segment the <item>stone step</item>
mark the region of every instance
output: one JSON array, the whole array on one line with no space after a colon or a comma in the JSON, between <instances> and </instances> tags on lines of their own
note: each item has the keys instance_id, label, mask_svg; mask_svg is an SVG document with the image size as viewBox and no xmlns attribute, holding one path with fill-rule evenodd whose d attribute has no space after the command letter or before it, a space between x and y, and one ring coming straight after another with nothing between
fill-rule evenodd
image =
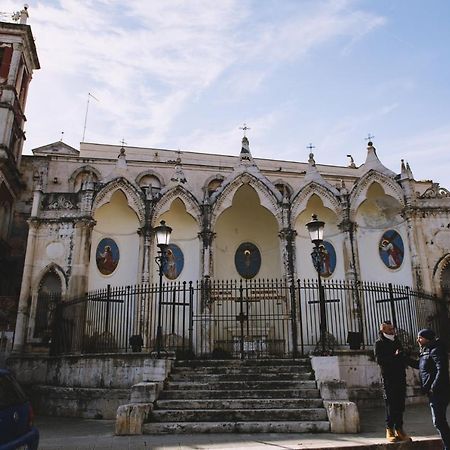
<instances>
[{"instance_id":1,"label":"stone step","mask_svg":"<svg viewBox=\"0 0 450 450\"><path fill-rule=\"evenodd\" d=\"M195 382L173 381L168 381L165 388L172 390L205 390L209 389L216 390L243 390L247 389L264 390L289 389L312 389L316 388L316 382L313 380L282 380L260 381L256 380L252 381L246 380L248 381L227 381Z\"/></svg>"},{"instance_id":2,"label":"stone step","mask_svg":"<svg viewBox=\"0 0 450 450\"><path fill-rule=\"evenodd\" d=\"M313 399L307 399L303 398L297 399L287 398L270 399L272 398L254 399L208 399L202 400L198 399L172 400L158 400L155 408L169 410L179 409L183 410L196 409L270 409L280 409L317 408L323 407L323 402L321 398Z\"/></svg>"},{"instance_id":3,"label":"stone step","mask_svg":"<svg viewBox=\"0 0 450 450\"><path fill-rule=\"evenodd\" d=\"M144 424L143 430L143 434L207 433L318 433L330 431L330 425L328 421L279 421L261 422L253 421L243 422L239 421L235 422L182 422L148 423Z\"/></svg>"},{"instance_id":4,"label":"stone step","mask_svg":"<svg viewBox=\"0 0 450 450\"><path fill-rule=\"evenodd\" d=\"M311 372L311 367L307 365L294 365L290 366L254 366L230 367L226 366L220 367L191 367L185 366L179 367L177 366L173 368L172 373L175 374L183 373L198 374L245 374L276 373L274 374L283 373L307 373Z\"/></svg>"},{"instance_id":5,"label":"stone step","mask_svg":"<svg viewBox=\"0 0 450 450\"><path fill-rule=\"evenodd\" d=\"M319 390L314 385L314 388L297 389L275 389L271 390L263 389L259 390L251 389L243 389L239 391L233 390L202 389L200 390L177 390L165 389L160 394L159 399L226 399L241 398L239 399L251 398L256 399L261 398L265 398L269 399L274 398L278 399L282 398L299 398L301 399L320 398Z\"/></svg>"},{"instance_id":6,"label":"stone step","mask_svg":"<svg viewBox=\"0 0 450 450\"><path fill-rule=\"evenodd\" d=\"M287 366L310 366L310 359L306 357L305 358L291 359L264 359L224 360L214 360L210 359L206 360L177 360L174 367L189 367L193 368L198 367L202 368L211 367L248 367L255 366L259 367L272 366L276 367Z\"/></svg>"},{"instance_id":7,"label":"stone step","mask_svg":"<svg viewBox=\"0 0 450 450\"><path fill-rule=\"evenodd\" d=\"M215 409L170 410L155 409L151 414L151 422L218 422L224 421L228 422L233 421L311 421L327 421L327 414L324 408L283 409L263 409L259 410L251 409L237 409L233 410Z\"/></svg>"},{"instance_id":8,"label":"stone step","mask_svg":"<svg viewBox=\"0 0 450 450\"><path fill-rule=\"evenodd\" d=\"M247 374L249 373L241 374L237 373L231 374L202 374L191 373L172 373L169 378L170 381L202 382L229 381L277 381L310 380L314 378L313 372L295 373L269 373Z\"/></svg>"}]
</instances>

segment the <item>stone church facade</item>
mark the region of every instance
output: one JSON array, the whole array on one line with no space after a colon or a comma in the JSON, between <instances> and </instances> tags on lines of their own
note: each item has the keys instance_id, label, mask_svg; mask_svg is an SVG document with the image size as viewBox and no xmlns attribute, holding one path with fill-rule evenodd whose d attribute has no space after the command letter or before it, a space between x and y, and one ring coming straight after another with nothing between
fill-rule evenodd
<instances>
[{"instance_id":1,"label":"stone church facade","mask_svg":"<svg viewBox=\"0 0 450 450\"><path fill-rule=\"evenodd\" d=\"M317 280L317 274L311 260L312 247L306 227L314 213L325 223L321 277L330 286L369 283L368 292L375 292L379 283L402 286L440 300L444 306L449 298L450 270L450 192L431 181L416 181L408 164L402 161L399 173L383 166L371 141L367 144L365 163L358 167L352 161L347 167L316 164L312 152L307 162L254 158L246 135L234 156L178 151L164 149L127 147L84 142L76 149L60 141L33 150L33 155L22 155L25 118L24 111L29 82L39 63L25 8L18 15L19 23L0 23L0 284L0 298L3 308L11 303L18 306L14 340L14 352L49 351L49 331L54 330L54 308L93 292L124 287L158 285L159 271L154 229L164 220L173 230L163 280L166 286L231 281L277 280L272 286L286 285L288 290L300 280ZM245 306L257 310L257 303L278 304L281 315L294 315L292 308L301 306L299 295L289 307L283 304L288 296L268 288L265 281ZM148 302L158 302L154 297L137 300L126 312L128 322L141 320ZM237 300L222 289L217 289L209 311L223 306L225 300ZM354 307L353 298L342 302L343 316L351 315ZM317 291L317 285L297 284L298 292ZM205 301L196 297L193 305L204 317ZM138 329L149 349L151 345L145 329ZM293 328L309 325L300 316ZM153 310L145 319L151 322L158 320ZM211 329L212 315L200 327ZM296 351L293 337L288 352ZM173 335L185 334L173 326ZM304 304L318 303L314 296ZM358 298L359 309L365 298Z\"/></svg>"},{"instance_id":2,"label":"stone church facade","mask_svg":"<svg viewBox=\"0 0 450 450\"><path fill-rule=\"evenodd\" d=\"M248 139L244 135L240 152L235 156L81 143L79 151L60 141L34 150L32 156L23 156L22 171L27 188L20 199L21 207L29 206L29 229L15 337L15 350L21 352L44 341L39 331L51 324L38 325L37 317L47 317L41 298L50 293L63 302L106 287L145 285L158 282L157 249L153 230L163 220L173 229L170 248L173 255L172 272L166 267L163 282L168 283L247 279L277 279L292 283L299 279L316 279L317 275L310 257L312 246L306 227L313 213L325 222L324 240L327 259L321 277L330 284L335 281L389 283L446 297L450 273L450 192L431 181L416 182L408 163L401 162L400 173L395 173L382 164L372 143L368 144L365 163L358 167L353 164L343 167L316 164L312 152L307 163L261 159L252 156Z\"/></svg>"}]
</instances>

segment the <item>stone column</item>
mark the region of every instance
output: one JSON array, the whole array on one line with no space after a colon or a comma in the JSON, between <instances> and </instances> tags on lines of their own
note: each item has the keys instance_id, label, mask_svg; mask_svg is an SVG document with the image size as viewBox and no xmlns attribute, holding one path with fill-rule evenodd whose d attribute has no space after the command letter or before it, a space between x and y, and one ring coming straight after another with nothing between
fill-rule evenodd
<instances>
[{"instance_id":1,"label":"stone column","mask_svg":"<svg viewBox=\"0 0 450 450\"><path fill-rule=\"evenodd\" d=\"M90 257L91 241L92 230L95 224L94 220L86 217L77 221L74 226L75 233L74 238L74 251L72 267L72 274L70 278L68 293L68 298L73 298L84 295L87 291L88 285L88 277Z\"/></svg>"},{"instance_id":2,"label":"stone column","mask_svg":"<svg viewBox=\"0 0 450 450\"><path fill-rule=\"evenodd\" d=\"M27 330L31 304L31 290L33 271L33 265L35 250L36 238L39 227L39 221L35 218L31 218L28 222L29 228L24 266L17 316L13 351L19 353L23 351Z\"/></svg>"},{"instance_id":3,"label":"stone column","mask_svg":"<svg viewBox=\"0 0 450 450\"><path fill-rule=\"evenodd\" d=\"M13 46L13 52L11 60L9 73L8 75L7 84L15 86L16 82L16 80L20 65L21 56L23 52L23 45L20 43L14 43Z\"/></svg>"},{"instance_id":4,"label":"stone column","mask_svg":"<svg viewBox=\"0 0 450 450\"><path fill-rule=\"evenodd\" d=\"M359 294L359 275L360 271L358 249L355 237L357 224L345 218L339 225L340 230L344 233L343 251L345 270L345 279L353 288L348 290L349 295L347 299L347 309L349 313L349 331L359 332L363 333L362 310L361 300Z\"/></svg>"},{"instance_id":5,"label":"stone column","mask_svg":"<svg viewBox=\"0 0 450 450\"><path fill-rule=\"evenodd\" d=\"M295 260L295 238L297 235L297 231L289 227L283 229L279 232L279 236L281 240L283 262L285 277L289 284L295 283L297 276Z\"/></svg>"},{"instance_id":6,"label":"stone column","mask_svg":"<svg viewBox=\"0 0 450 450\"><path fill-rule=\"evenodd\" d=\"M201 241L201 269L202 279L209 278L211 277L213 270L213 254L212 245L215 234L211 229L211 207L209 204L207 199L205 197L202 207L202 228L198 235Z\"/></svg>"}]
</instances>

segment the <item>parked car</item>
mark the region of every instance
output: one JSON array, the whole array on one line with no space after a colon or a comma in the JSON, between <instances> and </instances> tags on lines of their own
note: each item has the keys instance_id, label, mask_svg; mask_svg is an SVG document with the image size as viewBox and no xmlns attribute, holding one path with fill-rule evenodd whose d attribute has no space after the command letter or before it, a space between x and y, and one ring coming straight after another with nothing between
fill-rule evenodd
<instances>
[{"instance_id":1,"label":"parked car","mask_svg":"<svg viewBox=\"0 0 450 450\"><path fill-rule=\"evenodd\" d=\"M20 386L8 369L0 369L0 450L37 450L39 442L39 432L33 425L34 414L30 402Z\"/></svg>"}]
</instances>

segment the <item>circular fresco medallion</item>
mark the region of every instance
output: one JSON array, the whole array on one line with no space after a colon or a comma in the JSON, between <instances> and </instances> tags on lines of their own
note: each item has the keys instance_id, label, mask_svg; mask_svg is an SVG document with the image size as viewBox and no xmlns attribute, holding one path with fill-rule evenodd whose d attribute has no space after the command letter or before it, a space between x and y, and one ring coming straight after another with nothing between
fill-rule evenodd
<instances>
[{"instance_id":1,"label":"circular fresco medallion","mask_svg":"<svg viewBox=\"0 0 450 450\"><path fill-rule=\"evenodd\" d=\"M398 269L401 265L403 261L404 255L404 245L401 237L397 231L393 230L387 230L382 236L379 243L379 253L380 257L385 265L390 269Z\"/></svg>"},{"instance_id":2,"label":"circular fresco medallion","mask_svg":"<svg viewBox=\"0 0 450 450\"><path fill-rule=\"evenodd\" d=\"M101 274L106 275L112 274L115 270L118 264L120 257L119 249L116 243L113 239L109 238L103 238L99 243L97 247L96 254L96 259L97 267Z\"/></svg>"},{"instance_id":3,"label":"circular fresco medallion","mask_svg":"<svg viewBox=\"0 0 450 450\"><path fill-rule=\"evenodd\" d=\"M321 268L321 277L330 277L333 273L335 269L336 265L336 253L334 248L332 244L327 241L323 241L321 248L322 261Z\"/></svg>"},{"instance_id":4,"label":"circular fresco medallion","mask_svg":"<svg viewBox=\"0 0 450 450\"><path fill-rule=\"evenodd\" d=\"M259 271L261 266L261 255L259 250L254 244L249 242L241 243L236 251L235 256L235 266L240 276L246 279L250 279L255 277Z\"/></svg>"},{"instance_id":5,"label":"circular fresco medallion","mask_svg":"<svg viewBox=\"0 0 450 450\"><path fill-rule=\"evenodd\" d=\"M175 280L179 276L183 269L184 265L184 256L182 250L175 244L169 244L166 253L167 260L166 261L163 268L163 272L166 277L171 280Z\"/></svg>"}]
</instances>

